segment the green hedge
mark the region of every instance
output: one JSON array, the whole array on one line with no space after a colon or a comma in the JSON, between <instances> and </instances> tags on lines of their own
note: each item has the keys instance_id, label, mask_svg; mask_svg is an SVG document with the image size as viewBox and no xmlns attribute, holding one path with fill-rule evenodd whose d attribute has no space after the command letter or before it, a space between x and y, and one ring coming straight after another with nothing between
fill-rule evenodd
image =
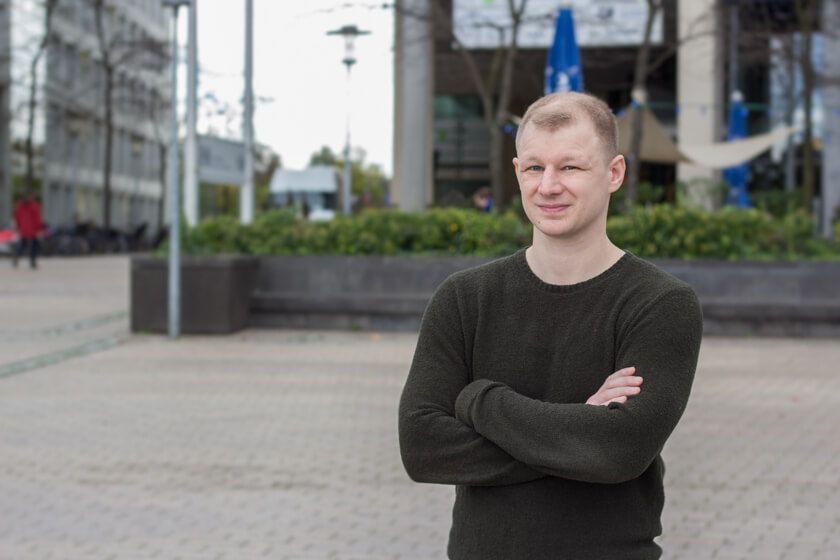
<instances>
[{"instance_id":1,"label":"green hedge","mask_svg":"<svg viewBox=\"0 0 840 560\"><path fill-rule=\"evenodd\" d=\"M389 210L368 210L352 217L339 216L328 222L312 222L296 219L291 212L283 210L267 212L258 216L250 226L242 226L232 217L219 217L206 220L185 233L183 246L186 253L200 255L206 254L241 253L257 255L322 254L378 254L391 255L404 253L439 254L505 255L528 243L531 237L531 229L520 221L514 212L500 214L486 214L471 210L445 208L430 210L424 213L406 213Z\"/></svg>"},{"instance_id":2,"label":"green hedge","mask_svg":"<svg viewBox=\"0 0 840 560\"><path fill-rule=\"evenodd\" d=\"M727 207L716 212L664 205L660 205L647 209L638 209L629 215L610 218L608 228L611 240L619 246L645 257L690 259L697 258L709 258L733 260L792 260L804 258L840 259L840 247L837 243L815 238L815 222L804 212L793 212L781 218L775 218L765 212L755 209L738 209Z\"/></svg>"},{"instance_id":3,"label":"green hedge","mask_svg":"<svg viewBox=\"0 0 840 560\"><path fill-rule=\"evenodd\" d=\"M531 242L531 225L522 222L515 211L499 214L487 214L468 209L442 208L420 213L407 213L390 210L370 210L351 217L340 216L330 222L310 222L298 219L289 211L272 211L258 216L250 226L243 226L231 217L212 218L185 232L183 244L186 253L198 255L232 253L260 255L321 254L441 254L506 255ZM815 238L813 220L803 212L795 212L777 219L763 211L728 208L712 213L697 209L658 205L648 208L638 208L628 215L610 217L608 224L609 237L619 246L643 257L691 259L695 258L776 260L790 260L803 258L840 259L840 245Z\"/></svg>"}]
</instances>

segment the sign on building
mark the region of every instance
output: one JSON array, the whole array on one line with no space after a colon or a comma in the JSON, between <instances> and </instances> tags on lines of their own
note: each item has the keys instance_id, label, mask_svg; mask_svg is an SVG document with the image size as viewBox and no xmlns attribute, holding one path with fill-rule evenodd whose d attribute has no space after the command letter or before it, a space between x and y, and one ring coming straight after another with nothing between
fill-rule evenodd
<instances>
[{"instance_id":1,"label":"sign on building","mask_svg":"<svg viewBox=\"0 0 840 560\"><path fill-rule=\"evenodd\" d=\"M647 0L569 0L562 2L555 0L529 0L520 30L518 43L520 48L548 48L553 40L556 12L561 4L572 6L578 44L583 47L633 46L642 42L648 11ZM453 17L457 38L469 49L496 49L500 44L499 27L505 29L504 41L508 43L511 20L509 13L508 0L454 0ZM653 45L663 41L663 18L661 10L654 21L651 38Z\"/></svg>"},{"instance_id":2,"label":"sign on building","mask_svg":"<svg viewBox=\"0 0 840 560\"><path fill-rule=\"evenodd\" d=\"M240 141L229 140L211 136L197 135L198 155L198 174L200 182L223 185L241 185L244 175L244 144Z\"/></svg>"}]
</instances>

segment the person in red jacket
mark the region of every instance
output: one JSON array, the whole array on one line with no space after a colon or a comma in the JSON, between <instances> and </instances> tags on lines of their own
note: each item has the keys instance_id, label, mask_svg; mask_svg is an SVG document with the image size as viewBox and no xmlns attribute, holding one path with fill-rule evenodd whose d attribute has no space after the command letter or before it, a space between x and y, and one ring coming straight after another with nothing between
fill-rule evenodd
<instances>
[{"instance_id":1,"label":"person in red jacket","mask_svg":"<svg viewBox=\"0 0 840 560\"><path fill-rule=\"evenodd\" d=\"M38 237L43 228L42 216L40 206L33 196L31 192L27 191L21 200L19 200L15 207L14 218L20 239L15 253L13 259L13 265L17 267L19 258L28 248L31 269L37 268L37 259L39 248L39 241Z\"/></svg>"}]
</instances>

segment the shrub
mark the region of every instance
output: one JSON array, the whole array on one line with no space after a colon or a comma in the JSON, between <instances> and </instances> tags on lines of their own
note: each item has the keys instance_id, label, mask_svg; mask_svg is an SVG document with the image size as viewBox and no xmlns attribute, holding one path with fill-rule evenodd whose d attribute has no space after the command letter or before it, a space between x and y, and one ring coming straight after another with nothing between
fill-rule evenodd
<instances>
[{"instance_id":1,"label":"shrub","mask_svg":"<svg viewBox=\"0 0 840 560\"><path fill-rule=\"evenodd\" d=\"M530 227L522 223L512 211L502 214L486 214L471 210L452 208L441 208L422 213L407 213L390 210L367 210L351 217L339 216L328 222L310 222L296 218L292 212L285 210L271 211L258 216L250 226L242 226L234 218L225 216L207 219L184 235L184 249L187 254L204 254L243 253L257 255L284 254L380 254L389 255L405 253L501 255L507 254L526 244L530 238Z\"/></svg>"},{"instance_id":2,"label":"shrub","mask_svg":"<svg viewBox=\"0 0 840 560\"><path fill-rule=\"evenodd\" d=\"M247 252L247 244L245 240L246 227L240 224L237 218L230 216L220 216L202 222L192 229L182 229L182 246L185 253L196 255L219 254L233 254Z\"/></svg>"},{"instance_id":3,"label":"shrub","mask_svg":"<svg viewBox=\"0 0 840 560\"><path fill-rule=\"evenodd\" d=\"M755 207L770 214L775 217L780 218L799 211L804 211L802 191L789 192L778 190L751 192L750 197Z\"/></svg>"},{"instance_id":4,"label":"shrub","mask_svg":"<svg viewBox=\"0 0 840 560\"><path fill-rule=\"evenodd\" d=\"M803 212L794 212L779 220L757 209L739 209L728 207L714 213L695 208L660 205L647 209L637 208L630 215L611 218L608 223L608 233L614 243L640 256L683 259L704 258L757 260L811 258L839 258L840 254L837 244L815 238L813 219Z\"/></svg>"},{"instance_id":5,"label":"shrub","mask_svg":"<svg viewBox=\"0 0 840 560\"><path fill-rule=\"evenodd\" d=\"M515 209L501 214L486 214L471 209L437 208L423 213L408 213L391 210L367 210L355 216L340 216L329 222L310 222L296 218L289 210L276 210L258 216L251 225L243 226L234 218L226 216L208 219L184 234L184 249L187 254L243 253L256 255L311 254L361 255L366 254L464 254L494 256L508 254L531 242L531 226L520 219ZM840 244L815 238L813 219L802 211L792 212L779 219L757 209L742 210L728 207L716 212L709 212L693 207L677 207L661 204L647 208L639 207L627 215L615 216L608 220L608 234L614 243L642 257L690 259L701 258L730 259L790 259L805 258L840 259Z\"/></svg>"},{"instance_id":6,"label":"shrub","mask_svg":"<svg viewBox=\"0 0 840 560\"><path fill-rule=\"evenodd\" d=\"M662 203L665 198L665 189L663 186L655 185L649 182L640 182L638 188L638 194L637 205L649 207L649 206ZM611 194L609 206L609 216L625 214L626 194L626 188L622 188Z\"/></svg>"}]
</instances>

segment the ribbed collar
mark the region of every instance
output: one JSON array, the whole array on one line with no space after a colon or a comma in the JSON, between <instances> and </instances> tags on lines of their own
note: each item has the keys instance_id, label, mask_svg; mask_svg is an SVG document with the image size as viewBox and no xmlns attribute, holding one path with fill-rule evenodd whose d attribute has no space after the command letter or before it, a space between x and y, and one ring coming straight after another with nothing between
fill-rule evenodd
<instances>
[{"instance_id":1,"label":"ribbed collar","mask_svg":"<svg viewBox=\"0 0 840 560\"><path fill-rule=\"evenodd\" d=\"M626 267L628 263L636 257L626 250L623 256L610 267L601 273L591 278L584 281L572 284L551 284L544 281L537 276L532 270L526 259L526 252L528 246L519 250L511 256L516 273L527 282L537 288L544 291L554 293L570 293L577 292L588 289L601 283L617 274L621 270Z\"/></svg>"}]
</instances>

